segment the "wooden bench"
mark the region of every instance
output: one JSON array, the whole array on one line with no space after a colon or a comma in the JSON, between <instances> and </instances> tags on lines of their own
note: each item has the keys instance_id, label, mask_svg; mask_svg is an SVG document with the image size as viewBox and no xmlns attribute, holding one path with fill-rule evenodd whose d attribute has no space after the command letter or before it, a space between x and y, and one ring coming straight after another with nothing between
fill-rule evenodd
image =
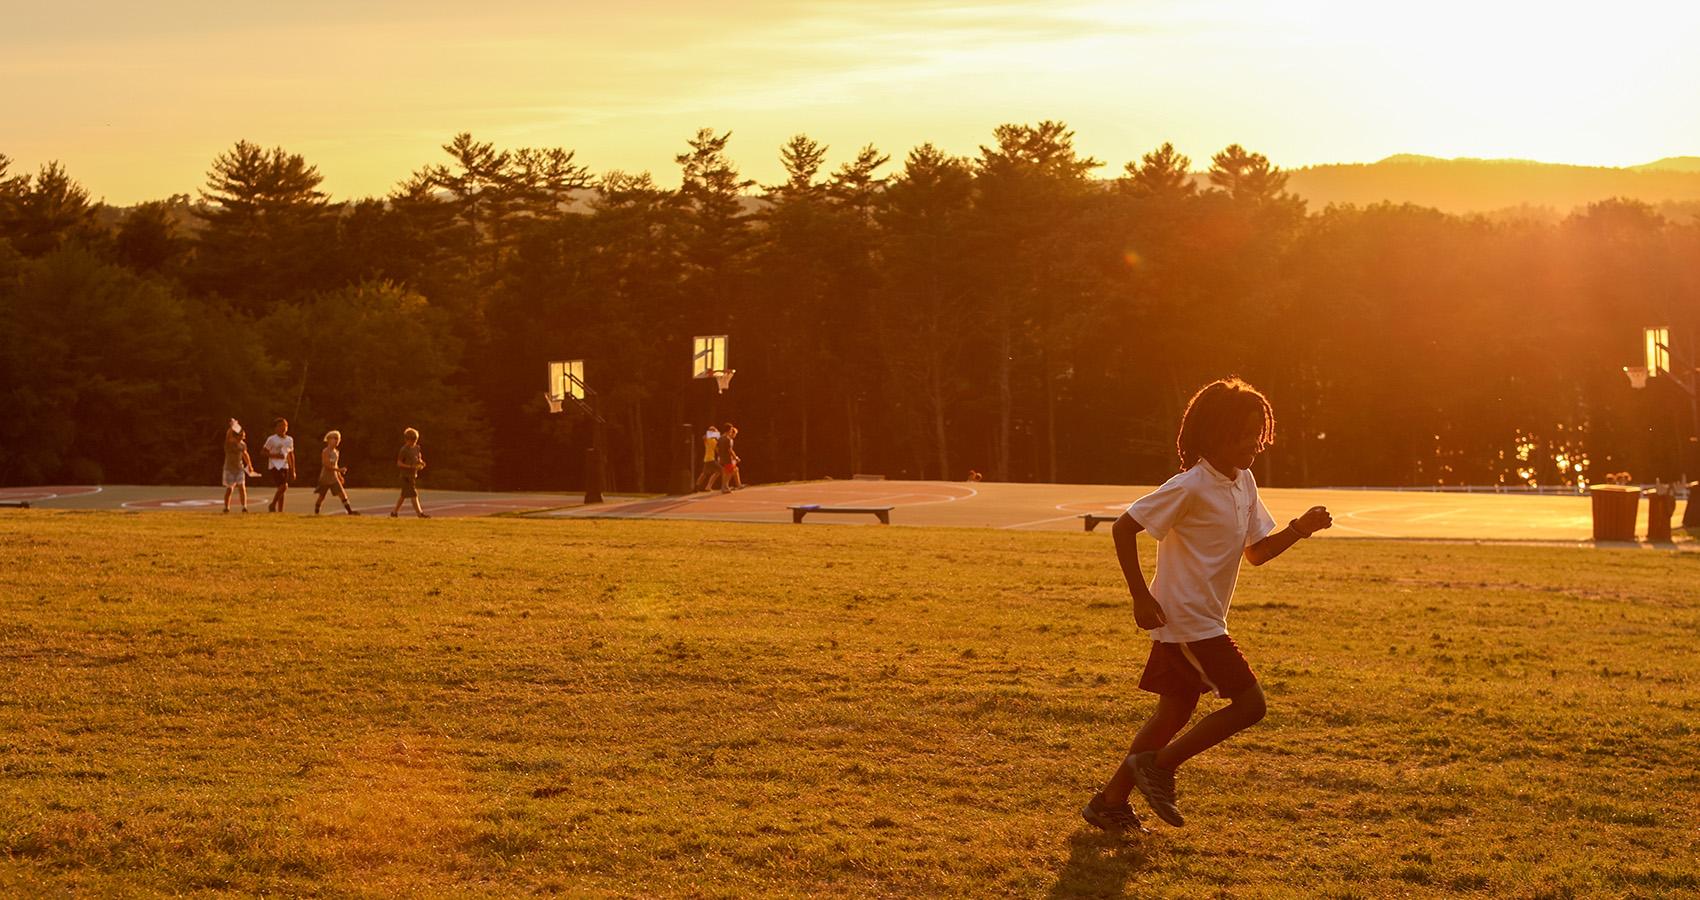
<instances>
[{"instance_id":1,"label":"wooden bench","mask_svg":"<svg viewBox=\"0 0 1700 900\"><path fill-rule=\"evenodd\" d=\"M29 509L30 505L28 501L0 501L0 508L8 508Z\"/></svg>"},{"instance_id":2,"label":"wooden bench","mask_svg":"<svg viewBox=\"0 0 1700 900\"><path fill-rule=\"evenodd\" d=\"M1121 514L1110 515L1089 513L1078 516L1083 520L1084 530L1091 533L1099 524L1112 523L1120 518Z\"/></svg>"},{"instance_id":3,"label":"wooden bench","mask_svg":"<svg viewBox=\"0 0 1700 900\"><path fill-rule=\"evenodd\" d=\"M890 524L890 512L895 507L867 507L825 506L817 504L789 506L793 517L793 523L802 523L805 516L811 513L826 514L871 514L877 517L881 524Z\"/></svg>"}]
</instances>

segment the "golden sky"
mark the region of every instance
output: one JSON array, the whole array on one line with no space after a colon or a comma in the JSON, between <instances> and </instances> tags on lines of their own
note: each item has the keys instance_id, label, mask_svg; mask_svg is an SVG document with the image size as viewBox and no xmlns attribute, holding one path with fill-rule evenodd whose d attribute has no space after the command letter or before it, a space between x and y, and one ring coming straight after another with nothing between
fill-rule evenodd
<instances>
[{"instance_id":1,"label":"golden sky","mask_svg":"<svg viewBox=\"0 0 1700 900\"><path fill-rule=\"evenodd\" d=\"M1107 174L1166 140L1204 166L1212 153L1236 141L1284 166L1376 159L1399 152L1623 165L1700 152L1700 4L1689 2L1324 2L1320 0L1084 0L781 2L777 0L601 0L597 2L335 2L253 3L0 0L0 148L21 172L57 158L97 197L122 204L198 189L211 159L240 138L305 154L336 198L384 194L460 130L503 146L566 146L595 172L651 170L662 184L678 183L673 157L699 126L733 131L732 155L748 175L767 183L779 180L778 146L799 132L831 146L831 166L871 142L895 158L925 140L968 156L999 123L1061 119L1075 128L1081 149L1108 162Z\"/></svg>"}]
</instances>

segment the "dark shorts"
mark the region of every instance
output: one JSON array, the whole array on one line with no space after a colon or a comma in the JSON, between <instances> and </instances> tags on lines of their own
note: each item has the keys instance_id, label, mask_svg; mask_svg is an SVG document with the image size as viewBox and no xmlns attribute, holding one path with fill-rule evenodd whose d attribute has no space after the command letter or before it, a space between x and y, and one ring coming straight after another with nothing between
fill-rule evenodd
<instances>
[{"instance_id":1,"label":"dark shorts","mask_svg":"<svg viewBox=\"0 0 1700 900\"><path fill-rule=\"evenodd\" d=\"M289 480L289 474L287 469L272 468L267 470L268 479L273 486L283 487L287 485Z\"/></svg>"},{"instance_id":2,"label":"dark shorts","mask_svg":"<svg viewBox=\"0 0 1700 900\"><path fill-rule=\"evenodd\" d=\"M341 484L334 482L330 482L320 481L314 492L322 497L328 493L346 499L347 495Z\"/></svg>"},{"instance_id":3,"label":"dark shorts","mask_svg":"<svg viewBox=\"0 0 1700 900\"><path fill-rule=\"evenodd\" d=\"M417 498L416 478L411 476L403 476L401 480L401 499Z\"/></svg>"},{"instance_id":4,"label":"dark shorts","mask_svg":"<svg viewBox=\"0 0 1700 900\"><path fill-rule=\"evenodd\" d=\"M1231 636L1222 635L1201 641L1182 643L1153 642L1148 660L1139 684L1141 689L1152 693L1193 697L1203 693L1213 693L1222 698L1233 698L1258 683L1256 677Z\"/></svg>"}]
</instances>

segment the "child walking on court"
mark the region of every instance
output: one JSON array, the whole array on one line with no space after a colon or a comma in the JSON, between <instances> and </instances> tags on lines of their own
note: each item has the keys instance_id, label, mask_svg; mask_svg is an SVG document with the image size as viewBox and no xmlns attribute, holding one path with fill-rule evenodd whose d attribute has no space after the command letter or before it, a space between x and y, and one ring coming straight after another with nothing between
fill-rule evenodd
<instances>
[{"instance_id":1,"label":"child walking on court","mask_svg":"<svg viewBox=\"0 0 1700 900\"><path fill-rule=\"evenodd\" d=\"M1127 799L1136 788L1157 816L1174 827L1184 825L1176 797L1176 771L1189 759L1262 720L1266 710L1264 695L1252 670L1227 630L1226 616L1242 558L1260 566L1332 523L1326 508L1314 506L1279 532L1258 494L1250 467L1274 439L1275 418L1266 397L1242 380L1231 378L1208 383L1193 396L1184 414L1176 444L1183 471L1129 507L1112 528L1118 559L1130 591L1136 623L1154 638L1139 688L1159 695L1156 709L1135 737L1127 754L1108 782L1081 812L1087 823L1113 833L1141 826ZM1158 541L1157 573L1148 586L1138 560L1136 536L1143 529ZM1183 733L1205 691L1230 701Z\"/></svg>"},{"instance_id":2,"label":"child walking on court","mask_svg":"<svg viewBox=\"0 0 1700 900\"><path fill-rule=\"evenodd\" d=\"M236 419L231 418L224 435L224 454L222 480L225 490L223 504L224 513L229 513L233 491L238 494L242 512L247 513L247 500L246 479L251 476L257 477L258 473L254 471L242 427Z\"/></svg>"},{"instance_id":3,"label":"child walking on court","mask_svg":"<svg viewBox=\"0 0 1700 900\"><path fill-rule=\"evenodd\" d=\"M697 490L702 491L712 490L721 477L722 471L718 460L717 449L721 434L715 426L710 425L704 435L704 455L702 471L697 484Z\"/></svg>"},{"instance_id":4,"label":"child walking on court","mask_svg":"<svg viewBox=\"0 0 1700 900\"><path fill-rule=\"evenodd\" d=\"M333 494L341 501L348 515L358 515L349 502L344 483L347 468L339 466L339 448L341 436L339 431L333 430L324 435L325 446L321 453L321 468L316 490L315 515L319 514L328 493Z\"/></svg>"},{"instance_id":5,"label":"child walking on court","mask_svg":"<svg viewBox=\"0 0 1700 900\"><path fill-rule=\"evenodd\" d=\"M730 423L726 423L721 430L721 435L716 448L717 458L720 464L722 479L721 488L723 494L743 487L739 467L740 459L735 449L735 439L739 430Z\"/></svg>"},{"instance_id":6,"label":"child walking on court","mask_svg":"<svg viewBox=\"0 0 1700 900\"><path fill-rule=\"evenodd\" d=\"M268 475L276 490L268 508L268 512L283 512L285 497L289 484L296 477L296 462L293 437L288 435L289 421L279 416L273 421L274 433L263 442L268 461Z\"/></svg>"},{"instance_id":7,"label":"child walking on court","mask_svg":"<svg viewBox=\"0 0 1700 900\"><path fill-rule=\"evenodd\" d=\"M419 443L419 432L411 427L404 429L404 443L398 452L397 465L401 472L401 493L390 517L398 517L403 504L411 499L413 508L418 518L430 518L423 512L417 490L416 483L419 472L426 466Z\"/></svg>"}]
</instances>

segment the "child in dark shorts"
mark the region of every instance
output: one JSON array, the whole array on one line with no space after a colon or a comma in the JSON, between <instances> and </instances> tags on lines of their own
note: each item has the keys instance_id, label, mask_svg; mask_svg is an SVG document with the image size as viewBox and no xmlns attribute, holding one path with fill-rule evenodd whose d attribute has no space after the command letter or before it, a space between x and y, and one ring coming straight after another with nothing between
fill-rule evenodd
<instances>
[{"instance_id":1,"label":"child in dark shorts","mask_svg":"<svg viewBox=\"0 0 1700 900\"><path fill-rule=\"evenodd\" d=\"M348 515L358 515L358 512L352 509L345 489L344 478L348 469L339 465L341 436L339 431L333 430L324 435L325 446L321 454L321 470L315 492L317 494L313 514L318 515L328 494L333 494L340 500Z\"/></svg>"},{"instance_id":2,"label":"child in dark shorts","mask_svg":"<svg viewBox=\"0 0 1700 900\"><path fill-rule=\"evenodd\" d=\"M1259 566L1332 523L1325 507L1313 507L1280 532L1258 495L1250 466L1274 438L1275 419L1266 397L1245 382L1232 378L1209 383L1195 394L1184 413L1176 446L1184 470L1130 507L1112 528L1118 558L1132 597L1136 624L1151 631L1153 642L1139 687L1158 695L1158 705L1107 784L1081 811L1087 823L1112 832L1141 826L1127 799L1136 788L1159 818L1176 827L1185 824L1175 798L1175 772L1182 763L1263 719L1266 709L1264 695L1251 668L1228 633L1225 619L1241 558ZM1136 536L1143 529L1159 541L1157 574L1148 587L1139 564ZM1205 691L1229 701L1182 735Z\"/></svg>"},{"instance_id":3,"label":"child in dark shorts","mask_svg":"<svg viewBox=\"0 0 1700 900\"><path fill-rule=\"evenodd\" d=\"M416 486L418 474L426 466L419 443L420 435L416 429L409 427L404 430L404 443L398 452L397 466L401 474L401 493L390 516L398 517L403 504L410 500L417 517L426 518L431 517L423 512Z\"/></svg>"}]
</instances>

